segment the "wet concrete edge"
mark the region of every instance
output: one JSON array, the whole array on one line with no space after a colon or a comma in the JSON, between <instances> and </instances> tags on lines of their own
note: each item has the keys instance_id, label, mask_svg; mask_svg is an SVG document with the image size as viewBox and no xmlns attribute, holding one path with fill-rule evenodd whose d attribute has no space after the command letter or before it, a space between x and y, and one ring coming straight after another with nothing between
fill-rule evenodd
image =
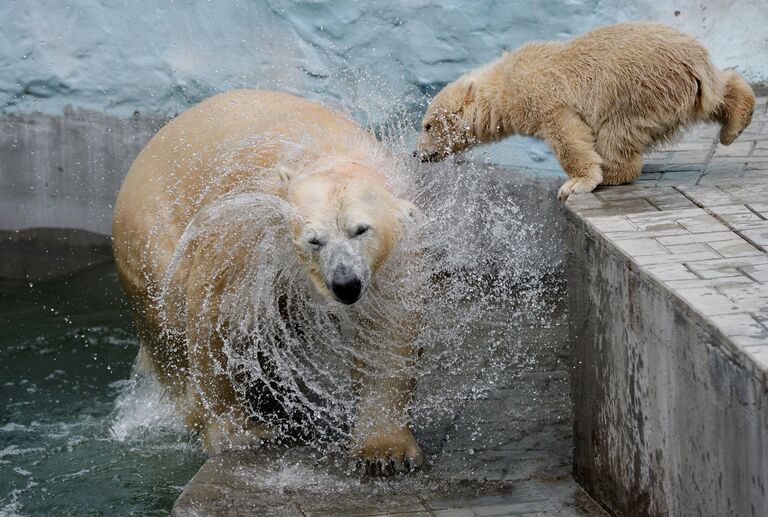
<instances>
[{"instance_id":1,"label":"wet concrete edge","mask_svg":"<svg viewBox=\"0 0 768 517\"><path fill-rule=\"evenodd\" d=\"M572 386L575 417L574 475L577 481L612 513L619 515L758 515L768 511L764 486L768 463L768 407L766 374L742 350L668 288L664 287L574 212L569 211L568 245L569 307L571 316Z\"/></svg>"}]
</instances>

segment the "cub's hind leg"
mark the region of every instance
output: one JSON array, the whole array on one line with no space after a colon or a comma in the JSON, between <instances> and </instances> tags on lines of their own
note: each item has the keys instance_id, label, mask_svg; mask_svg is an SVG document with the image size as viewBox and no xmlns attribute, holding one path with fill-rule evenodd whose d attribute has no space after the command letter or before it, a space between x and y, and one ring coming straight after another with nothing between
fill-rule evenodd
<instances>
[{"instance_id":1,"label":"cub's hind leg","mask_svg":"<svg viewBox=\"0 0 768 517\"><path fill-rule=\"evenodd\" d=\"M641 174L642 164L642 153L635 144L629 141L624 133L610 129L607 123L597 136L596 143L596 150L603 159L603 185L619 185L631 183ZM638 138L644 141L648 138Z\"/></svg>"},{"instance_id":2,"label":"cub's hind leg","mask_svg":"<svg viewBox=\"0 0 768 517\"><path fill-rule=\"evenodd\" d=\"M610 155L610 157L604 157L603 170L604 180L603 185L620 185L632 183L641 174L642 164L643 162L641 153L633 150L628 150L620 155Z\"/></svg>"},{"instance_id":3,"label":"cub's hind leg","mask_svg":"<svg viewBox=\"0 0 768 517\"><path fill-rule=\"evenodd\" d=\"M753 90L743 78L734 72L722 72L725 79L725 87L722 105L715 112L712 118L721 124L720 139L721 144L728 145L734 141L751 122L755 104L755 98Z\"/></svg>"}]
</instances>

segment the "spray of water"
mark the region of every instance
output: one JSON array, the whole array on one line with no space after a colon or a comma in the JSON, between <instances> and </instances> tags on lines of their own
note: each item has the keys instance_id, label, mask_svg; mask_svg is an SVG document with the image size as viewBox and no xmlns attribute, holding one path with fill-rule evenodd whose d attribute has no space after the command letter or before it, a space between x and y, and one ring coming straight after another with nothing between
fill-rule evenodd
<instances>
[{"instance_id":1,"label":"spray of water","mask_svg":"<svg viewBox=\"0 0 768 517\"><path fill-rule=\"evenodd\" d=\"M215 184L199 197L204 201L179 242L156 302L168 320L167 333L194 333L198 342L221 341L223 355L209 355L215 373L227 375L247 416L276 430L279 440L300 439L322 452L337 453L348 442L356 403L350 371L364 363L409 372L422 386L410 409L417 428L427 428L454 412L455 401L479 398L499 383L511 367L529 359L510 346L508 336L540 323L553 308L553 279L559 270L558 260L550 256L546 219L523 218L519 204L504 184L489 181L487 167L479 164L418 164L406 158L415 134L409 101L392 108L387 92L372 86L373 78L358 74L344 84L356 93L347 95L357 106L371 106L371 110L347 110L382 140L382 149L372 150L371 161L378 164L395 196L411 200L425 214L421 223L407 231L385 265L378 271L366 296L349 307L317 296L297 252L290 227L296 208L259 182L264 176L223 197L209 196ZM222 158L221 178L238 169L236 155L258 149L284 148L284 154L276 167L290 170L304 165L299 161L308 140L286 146L273 135L260 135L239 141L233 156ZM207 242L213 258L200 285L206 286L194 313L187 313L180 273L186 270L199 242ZM421 351L419 362L405 361L393 349L393 334L412 335L413 345ZM171 322L188 321L183 331ZM390 113L382 121L381 109ZM191 378L197 384L207 380Z\"/></svg>"}]
</instances>

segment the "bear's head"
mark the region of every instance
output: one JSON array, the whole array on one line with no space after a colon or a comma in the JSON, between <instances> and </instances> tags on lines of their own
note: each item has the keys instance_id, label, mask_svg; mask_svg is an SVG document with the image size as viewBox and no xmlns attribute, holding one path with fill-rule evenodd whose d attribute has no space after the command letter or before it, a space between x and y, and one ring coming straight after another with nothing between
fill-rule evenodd
<instances>
[{"instance_id":1,"label":"bear's head","mask_svg":"<svg viewBox=\"0 0 768 517\"><path fill-rule=\"evenodd\" d=\"M307 267L309 278L320 293L333 298L344 304L352 304L359 300L369 287L376 272L387 260L407 226L416 220L419 213L412 203L396 197L390 192L379 174L360 163L349 162L334 165L327 169L301 175L290 182L287 199L297 210L298 215L293 226L293 236L300 257Z\"/></svg>"},{"instance_id":2,"label":"bear's head","mask_svg":"<svg viewBox=\"0 0 768 517\"><path fill-rule=\"evenodd\" d=\"M449 84L440 91L431 102L422 121L421 130L414 155L424 161L440 161L450 155L458 153L476 143L472 126L473 122L469 116L469 109L474 101L476 84L472 78L465 76Z\"/></svg>"}]
</instances>

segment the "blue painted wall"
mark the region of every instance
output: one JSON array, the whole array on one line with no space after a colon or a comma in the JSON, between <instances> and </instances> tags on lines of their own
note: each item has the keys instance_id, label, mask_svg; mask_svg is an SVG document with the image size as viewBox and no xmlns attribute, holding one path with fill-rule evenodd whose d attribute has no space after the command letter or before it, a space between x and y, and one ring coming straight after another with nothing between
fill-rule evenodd
<instances>
[{"instance_id":1,"label":"blue painted wall","mask_svg":"<svg viewBox=\"0 0 768 517\"><path fill-rule=\"evenodd\" d=\"M707 45L719 67L736 67L751 81L768 79L768 5L765 0L663 1L641 0L626 8L620 0L566 0L543 2L512 0L416 0L348 1L226 0L208 1L4 0L0 6L0 111L59 113L67 105L95 109L123 117L136 110L172 113L216 92L237 87L277 88L355 107L359 118L378 119L400 105L410 112L431 88L452 80L461 73L531 39L564 39L602 24L626 20L652 19L669 23L691 32Z\"/></svg>"}]
</instances>

